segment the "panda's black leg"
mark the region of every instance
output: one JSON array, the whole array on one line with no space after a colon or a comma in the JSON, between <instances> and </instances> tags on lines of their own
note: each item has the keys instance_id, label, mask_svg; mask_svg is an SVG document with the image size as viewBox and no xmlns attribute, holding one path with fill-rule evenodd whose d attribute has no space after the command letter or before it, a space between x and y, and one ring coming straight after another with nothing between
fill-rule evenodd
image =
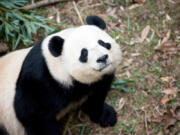
<instances>
[{"instance_id":1,"label":"panda's black leg","mask_svg":"<svg viewBox=\"0 0 180 135\"><path fill-rule=\"evenodd\" d=\"M99 122L102 127L113 126L116 124L117 120L117 115L113 107L112 107L105 103L103 109L103 111L100 117L100 121Z\"/></svg>"},{"instance_id":2,"label":"panda's black leg","mask_svg":"<svg viewBox=\"0 0 180 135\"><path fill-rule=\"evenodd\" d=\"M105 76L102 81L101 81L93 87L92 88L92 94L90 94L86 102L82 104L81 108L83 112L85 112L88 116L89 114L90 119L94 122L99 123L102 127L113 126L114 126L117 120L117 118L115 110L110 106L105 103L105 99L109 90L110 90L113 78L115 78L114 77L113 73L112 75Z\"/></svg>"},{"instance_id":3,"label":"panda's black leg","mask_svg":"<svg viewBox=\"0 0 180 135\"><path fill-rule=\"evenodd\" d=\"M86 113L90 117L91 121L96 122L94 123L99 123L102 127L113 126L116 124L117 120L116 112L115 112L114 108L105 103L103 102L105 101L99 101L95 99L93 101L93 97L92 100L90 99L82 105L82 111Z\"/></svg>"},{"instance_id":4,"label":"panda's black leg","mask_svg":"<svg viewBox=\"0 0 180 135\"><path fill-rule=\"evenodd\" d=\"M57 120L53 120L49 119L50 120L42 120L38 121L36 120L29 122L25 124L24 125L25 129L27 133L27 135L60 135L60 130L57 122L55 121Z\"/></svg>"}]
</instances>

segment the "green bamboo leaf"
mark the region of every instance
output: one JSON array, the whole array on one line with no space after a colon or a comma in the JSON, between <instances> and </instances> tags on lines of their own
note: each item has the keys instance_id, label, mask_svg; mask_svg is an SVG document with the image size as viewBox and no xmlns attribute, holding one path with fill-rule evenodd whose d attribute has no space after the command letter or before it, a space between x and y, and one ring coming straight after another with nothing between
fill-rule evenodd
<instances>
[{"instance_id":1,"label":"green bamboo leaf","mask_svg":"<svg viewBox=\"0 0 180 135\"><path fill-rule=\"evenodd\" d=\"M0 31L2 31L3 26L1 24L0 27Z\"/></svg>"},{"instance_id":2,"label":"green bamboo leaf","mask_svg":"<svg viewBox=\"0 0 180 135\"><path fill-rule=\"evenodd\" d=\"M130 83L133 83L135 81L131 80L118 80L114 81L112 86L110 87L113 88L111 89L122 90L129 93L135 92L135 90L127 88L126 86Z\"/></svg>"},{"instance_id":3,"label":"green bamboo leaf","mask_svg":"<svg viewBox=\"0 0 180 135\"><path fill-rule=\"evenodd\" d=\"M45 21L49 21L50 20L42 16L36 16L38 15L34 16L34 18L40 20L41 22Z\"/></svg>"},{"instance_id":4,"label":"green bamboo leaf","mask_svg":"<svg viewBox=\"0 0 180 135\"><path fill-rule=\"evenodd\" d=\"M11 8L11 5L10 7L9 2L1 1L0 0L0 5L3 7L5 7L9 9Z\"/></svg>"},{"instance_id":5,"label":"green bamboo leaf","mask_svg":"<svg viewBox=\"0 0 180 135\"><path fill-rule=\"evenodd\" d=\"M128 82L125 80L117 80L113 83L116 85L122 84L126 84Z\"/></svg>"},{"instance_id":6,"label":"green bamboo leaf","mask_svg":"<svg viewBox=\"0 0 180 135\"><path fill-rule=\"evenodd\" d=\"M21 35L22 41L26 47L27 45L28 47L28 45L33 43L33 40L24 35Z\"/></svg>"},{"instance_id":7,"label":"green bamboo leaf","mask_svg":"<svg viewBox=\"0 0 180 135\"><path fill-rule=\"evenodd\" d=\"M9 31L8 27L5 27L5 36L7 41L9 42L9 36L8 35Z\"/></svg>"},{"instance_id":8,"label":"green bamboo leaf","mask_svg":"<svg viewBox=\"0 0 180 135\"><path fill-rule=\"evenodd\" d=\"M26 32L23 26L21 25L20 24L20 29L22 34L25 36L27 36Z\"/></svg>"},{"instance_id":9,"label":"green bamboo leaf","mask_svg":"<svg viewBox=\"0 0 180 135\"><path fill-rule=\"evenodd\" d=\"M46 31L53 31L53 28L51 28L48 26L38 22L34 22L34 24L36 24L38 26L45 28Z\"/></svg>"},{"instance_id":10,"label":"green bamboo leaf","mask_svg":"<svg viewBox=\"0 0 180 135\"><path fill-rule=\"evenodd\" d=\"M1 16L0 17L0 21L4 23L0 23L0 38L2 38L6 39L7 42L11 44L12 49L16 49L20 42L24 44L26 46L33 43L32 34L37 34L37 31L42 32L45 34L44 31L47 33L54 30L55 29L53 29L46 25L49 21L50 20L42 16L37 15L35 11L31 11L21 10L21 7L25 5L28 1L29 0L0 0L0 12ZM22 21L24 22L19 22Z\"/></svg>"},{"instance_id":11,"label":"green bamboo leaf","mask_svg":"<svg viewBox=\"0 0 180 135\"><path fill-rule=\"evenodd\" d=\"M11 14L7 13L6 12L5 17L7 20L11 17Z\"/></svg>"},{"instance_id":12,"label":"green bamboo leaf","mask_svg":"<svg viewBox=\"0 0 180 135\"><path fill-rule=\"evenodd\" d=\"M14 8L18 9L21 8L17 6L11 2L5 1L0 1L0 6L1 4L4 8L5 7L9 9L13 9Z\"/></svg>"},{"instance_id":13,"label":"green bamboo leaf","mask_svg":"<svg viewBox=\"0 0 180 135\"><path fill-rule=\"evenodd\" d=\"M135 92L136 91L128 88L123 87L125 86L120 86L120 89L126 92L131 93Z\"/></svg>"},{"instance_id":14,"label":"green bamboo leaf","mask_svg":"<svg viewBox=\"0 0 180 135\"><path fill-rule=\"evenodd\" d=\"M25 22L25 26L27 31L28 38L31 38L32 36L31 32L32 34L32 28L31 30L30 23L29 22Z\"/></svg>"},{"instance_id":15,"label":"green bamboo leaf","mask_svg":"<svg viewBox=\"0 0 180 135\"><path fill-rule=\"evenodd\" d=\"M26 0L11 0L11 3L15 4L20 7L24 6L27 2Z\"/></svg>"},{"instance_id":16,"label":"green bamboo leaf","mask_svg":"<svg viewBox=\"0 0 180 135\"><path fill-rule=\"evenodd\" d=\"M31 27L33 35L34 34L36 34L38 28L36 27L34 22L30 22L30 25L29 26Z\"/></svg>"},{"instance_id":17,"label":"green bamboo leaf","mask_svg":"<svg viewBox=\"0 0 180 135\"><path fill-rule=\"evenodd\" d=\"M83 124L81 130L80 131L80 135L84 135L85 130L86 126L87 125Z\"/></svg>"},{"instance_id":18,"label":"green bamboo leaf","mask_svg":"<svg viewBox=\"0 0 180 135\"><path fill-rule=\"evenodd\" d=\"M19 34L18 37L15 44L14 44L12 49L15 50L17 47L20 41L21 37Z\"/></svg>"},{"instance_id":19,"label":"green bamboo leaf","mask_svg":"<svg viewBox=\"0 0 180 135\"><path fill-rule=\"evenodd\" d=\"M16 17L16 18L20 20L25 21L25 19L19 15L20 14L14 13L12 11L12 15Z\"/></svg>"}]
</instances>

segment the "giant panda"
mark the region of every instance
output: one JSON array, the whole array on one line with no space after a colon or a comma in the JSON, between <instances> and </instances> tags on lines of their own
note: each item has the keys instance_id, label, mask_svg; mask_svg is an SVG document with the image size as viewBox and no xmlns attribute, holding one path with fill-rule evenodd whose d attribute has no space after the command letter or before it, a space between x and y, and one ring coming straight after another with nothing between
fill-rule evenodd
<instances>
[{"instance_id":1,"label":"giant panda","mask_svg":"<svg viewBox=\"0 0 180 135\"><path fill-rule=\"evenodd\" d=\"M104 31L106 27L104 20L97 16L89 16L86 18L87 24L78 27L65 29L60 32L50 35L45 38L33 47L12 52L0 58L0 133L4 135L6 134L13 135L61 135L57 121L57 114L60 119L64 117L64 115L72 110L78 108L88 115L91 121L100 124L101 127L114 126L117 120L116 113L114 109L109 105L104 102L112 83L116 69L120 63L121 57L121 50L119 45Z\"/></svg>"}]
</instances>

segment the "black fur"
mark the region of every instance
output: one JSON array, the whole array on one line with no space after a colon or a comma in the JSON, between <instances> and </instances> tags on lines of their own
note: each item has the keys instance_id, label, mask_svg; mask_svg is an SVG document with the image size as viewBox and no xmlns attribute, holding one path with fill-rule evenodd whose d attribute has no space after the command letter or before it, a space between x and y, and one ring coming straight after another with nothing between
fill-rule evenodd
<instances>
[{"instance_id":1,"label":"black fur","mask_svg":"<svg viewBox=\"0 0 180 135\"><path fill-rule=\"evenodd\" d=\"M99 28L104 30L106 27L106 22L105 24L104 20L97 16L88 16L86 19L87 24L90 25L94 25L98 27L99 27Z\"/></svg>"},{"instance_id":2,"label":"black fur","mask_svg":"<svg viewBox=\"0 0 180 135\"><path fill-rule=\"evenodd\" d=\"M104 41L100 40L98 40L98 43L102 46L109 50L111 49L111 44L109 43L105 43Z\"/></svg>"},{"instance_id":3,"label":"black fur","mask_svg":"<svg viewBox=\"0 0 180 135\"><path fill-rule=\"evenodd\" d=\"M63 86L63 84L59 83L53 78L49 72L44 58L42 54L41 43L34 46L25 59L19 77L17 81L16 92L14 103L15 110L17 118L21 121L28 135L60 135L59 128L56 119L56 114L69 105L70 103L77 102L85 96L89 95L88 100L84 103L83 103L81 107L82 111L89 115L90 119L104 127L109 126L113 126L116 122L116 114L113 108L106 104L104 102L111 85L112 81L114 77L114 74L106 75L99 81L90 85L83 84L75 80L72 87L68 88Z\"/></svg>"},{"instance_id":4,"label":"black fur","mask_svg":"<svg viewBox=\"0 0 180 135\"><path fill-rule=\"evenodd\" d=\"M2 126L0 124L0 135L9 135L9 134L6 129Z\"/></svg>"},{"instance_id":5,"label":"black fur","mask_svg":"<svg viewBox=\"0 0 180 135\"><path fill-rule=\"evenodd\" d=\"M81 51L81 53L79 59L82 63L86 63L88 59L88 50L85 48L84 47Z\"/></svg>"},{"instance_id":6,"label":"black fur","mask_svg":"<svg viewBox=\"0 0 180 135\"><path fill-rule=\"evenodd\" d=\"M49 42L49 46L48 46L50 51L53 56L57 57L61 55L63 47L64 39L62 39L62 38L58 36L54 36L54 38L53 36Z\"/></svg>"}]
</instances>

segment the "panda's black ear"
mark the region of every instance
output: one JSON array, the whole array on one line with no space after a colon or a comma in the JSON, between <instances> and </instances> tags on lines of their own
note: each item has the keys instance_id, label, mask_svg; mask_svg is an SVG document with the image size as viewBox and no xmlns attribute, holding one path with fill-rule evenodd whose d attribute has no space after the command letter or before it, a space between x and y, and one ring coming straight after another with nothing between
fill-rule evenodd
<instances>
[{"instance_id":1,"label":"panda's black ear","mask_svg":"<svg viewBox=\"0 0 180 135\"><path fill-rule=\"evenodd\" d=\"M63 40L60 36L53 36L50 40L48 46L49 50L54 57L57 57L61 55L63 47L64 42L64 38Z\"/></svg>"},{"instance_id":2,"label":"panda's black ear","mask_svg":"<svg viewBox=\"0 0 180 135\"><path fill-rule=\"evenodd\" d=\"M88 25L94 25L104 30L106 27L106 22L105 24L104 20L97 16L87 16L86 21Z\"/></svg>"}]
</instances>

